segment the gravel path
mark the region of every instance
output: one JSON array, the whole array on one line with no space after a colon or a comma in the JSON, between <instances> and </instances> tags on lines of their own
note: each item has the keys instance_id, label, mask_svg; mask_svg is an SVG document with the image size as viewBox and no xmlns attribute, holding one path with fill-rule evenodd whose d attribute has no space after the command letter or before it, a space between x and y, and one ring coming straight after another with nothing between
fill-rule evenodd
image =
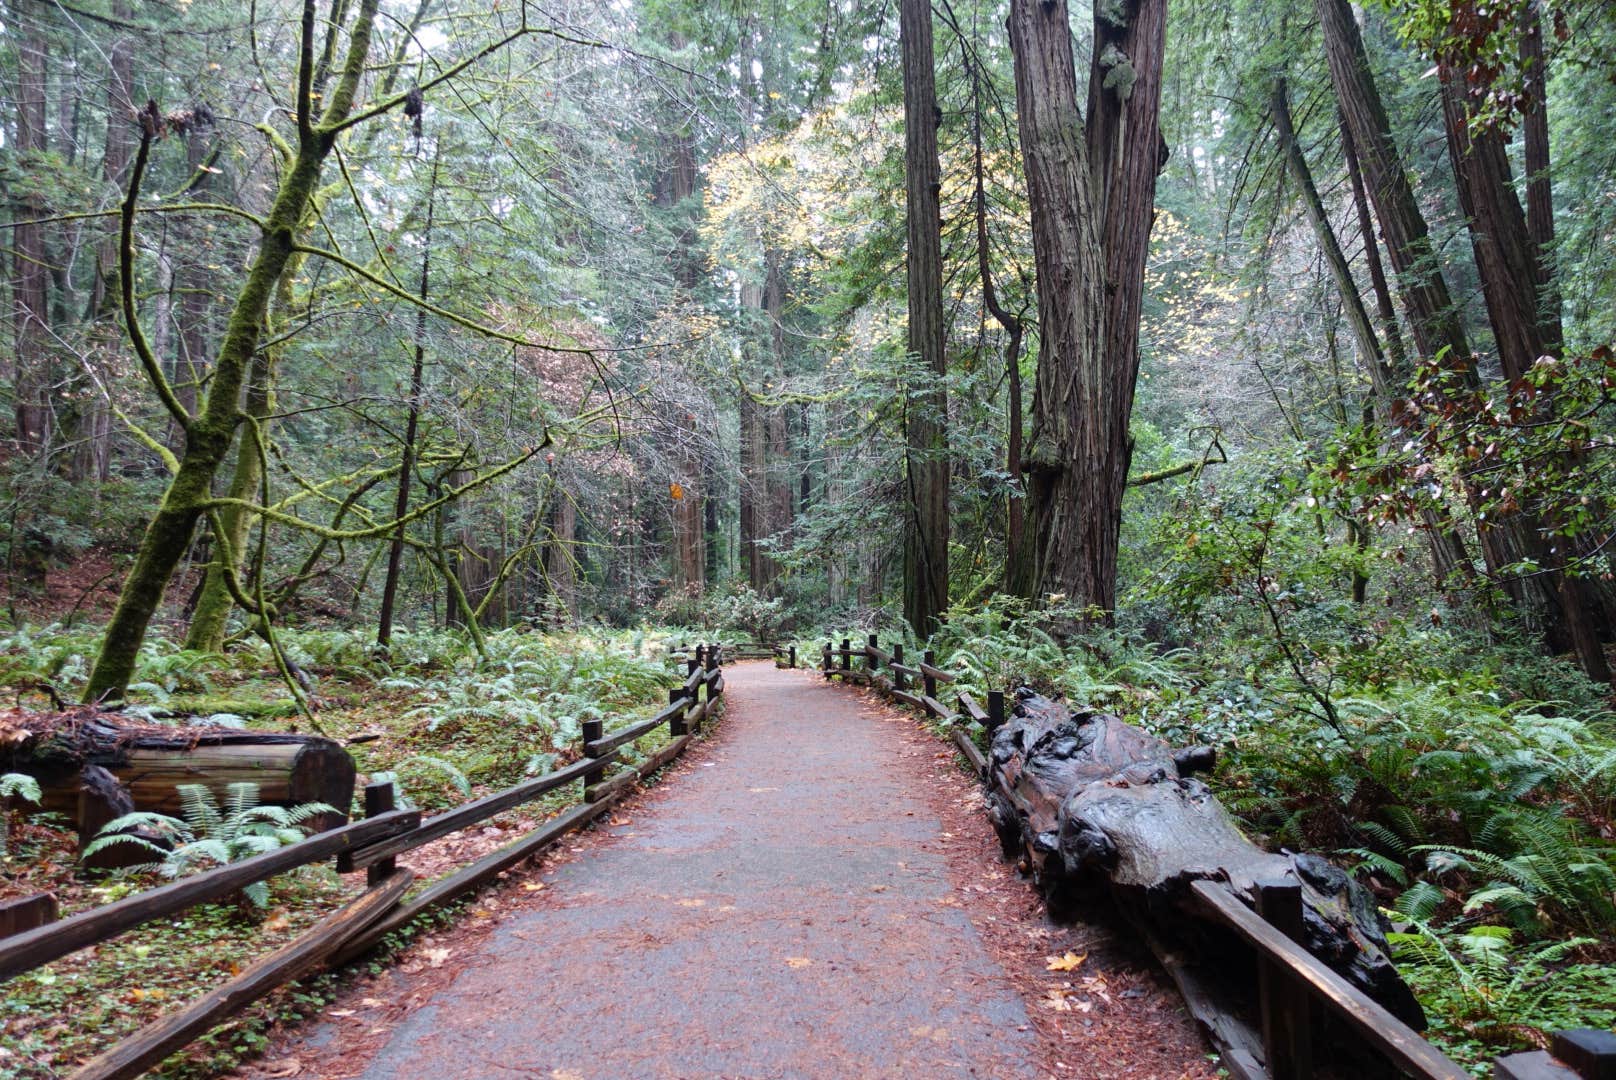
<instances>
[{"instance_id":1,"label":"gravel path","mask_svg":"<svg viewBox=\"0 0 1616 1080\"><path fill-rule=\"evenodd\" d=\"M1205 1076L1198 1040L1158 982L1104 932L1082 927L1089 940L1043 923L1006 866L983 858L988 830L970 788L938 741L861 695L827 686L811 674L753 662L726 669L726 712L717 737L693 751L671 779L622 810L565 858L534 873L513 902L499 906L494 929L444 952L417 945L440 969L410 983L412 964L351 991L361 1004L331 1011L338 1018L272 1051L257 1075L289 1075L284 1063L324 1058L316 1072L386 1080L422 1077L693 1078ZM1080 974L1048 974L1043 959L1075 942L1095 956ZM1106 1038L1118 996L1117 1020L1133 1014L1126 1045L1084 1042Z\"/></svg>"}]
</instances>

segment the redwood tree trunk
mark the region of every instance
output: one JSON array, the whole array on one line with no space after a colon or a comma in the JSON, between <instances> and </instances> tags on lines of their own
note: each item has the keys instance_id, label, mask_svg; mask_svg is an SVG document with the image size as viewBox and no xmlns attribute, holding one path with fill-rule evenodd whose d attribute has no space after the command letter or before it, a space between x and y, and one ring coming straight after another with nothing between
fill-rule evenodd
<instances>
[{"instance_id":1,"label":"redwood tree trunk","mask_svg":"<svg viewBox=\"0 0 1616 1080\"><path fill-rule=\"evenodd\" d=\"M16 446L25 454L41 454L50 444L52 431L51 392L52 372L48 302L49 264L45 251L43 226L33 222L44 215L44 202L37 194L21 199L16 217L24 223L13 226L13 286L16 353L13 377ZM23 163L46 152L47 79L48 47L40 20L44 15L45 4L33 2L18 5L21 18L17 43L17 117L15 150Z\"/></svg>"},{"instance_id":2,"label":"redwood tree trunk","mask_svg":"<svg viewBox=\"0 0 1616 1080\"><path fill-rule=\"evenodd\" d=\"M1163 157L1157 123L1165 3L1161 0L1141 0L1114 6L1097 16L1089 132L1080 118L1067 8L1061 0L1013 0L1008 21L1014 55L1018 121L1028 187L1038 288L1041 348L1026 458L1036 567L1033 593L1051 594L1085 609L1084 621L1110 618L1114 608L1118 538L1130 447L1128 430L1137 366L1137 326L1144 255L1153 212L1154 182Z\"/></svg>"},{"instance_id":3,"label":"redwood tree trunk","mask_svg":"<svg viewBox=\"0 0 1616 1080\"><path fill-rule=\"evenodd\" d=\"M908 323L906 372L925 380L923 393L905 392L904 422L907 489L903 580L904 617L922 640L937 629L948 605L948 565L950 464L947 451L947 396L943 381L947 373L942 303L942 259L940 229L940 172L937 141L938 111L935 83L931 6L929 0L901 0L900 9L905 125Z\"/></svg>"}]
</instances>

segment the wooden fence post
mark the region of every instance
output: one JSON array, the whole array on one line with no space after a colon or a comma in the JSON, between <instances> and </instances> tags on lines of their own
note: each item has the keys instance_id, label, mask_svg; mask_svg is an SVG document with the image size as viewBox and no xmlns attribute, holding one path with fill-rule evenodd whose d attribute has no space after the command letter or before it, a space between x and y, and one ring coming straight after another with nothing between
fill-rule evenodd
<instances>
[{"instance_id":1,"label":"wooden fence post","mask_svg":"<svg viewBox=\"0 0 1616 1080\"><path fill-rule=\"evenodd\" d=\"M392 781L367 784L364 790L364 807L366 819L373 818L395 809L396 799L396 788ZM367 886L373 887L382 883L392 876L396 869L396 857L389 856L366 868Z\"/></svg>"},{"instance_id":2,"label":"wooden fence post","mask_svg":"<svg viewBox=\"0 0 1616 1080\"><path fill-rule=\"evenodd\" d=\"M866 652L865 656L867 669L873 676L877 670L878 666L877 660L870 653ZM879 639L877 634L872 633L867 636L867 644L872 649L879 649Z\"/></svg>"},{"instance_id":3,"label":"wooden fence post","mask_svg":"<svg viewBox=\"0 0 1616 1080\"><path fill-rule=\"evenodd\" d=\"M581 724L581 738L585 746L584 753L586 757L593 759L599 756L588 751L588 744L603 737L604 731L604 721L600 719L584 719ZM586 790L599 782L605 776L606 764L601 764L583 773L582 785Z\"/></svg>"},{"instance_id":4,"label":"wooden fence post","mask_svg":"<svg viewBox=\"0 0 1616 1080\"><path fill-rule=\"evenodd\" d=\"M906 687L906 676L895 668L892 672L893 689L897 691L904 691ZM902 665L904 661L904 650L903 645L901 641L893 644L892 665Z\"/></svg>"},{"instance_id":5,"label":"wooden fence post","mask_svg":"<svg viewBox=\"0 0 1616 1080\"><path fill-rule=\"evenodd\" d=\"M1310 1020L1311 999L1285 972L1281 966L1267 960L1259 959L1260 1008L1264 1043L1270 1076L1275 1080L1310 1080L1313 1074ZM1302 902L1300 884L1287 879L1257 882L1257 913L1292 940L1300 941L1302 934Z\"/></svg>"},{"instance_id":6,"label":"wooden fence post","mask_svg":"<svg viewBox=\"0 0 1616 1080\"><path fill-rule=\"evenodd\" d=\"M59 907L56 895L51 892L42 892L28 896L0 902L0 939L31 930L56 921L59 915Z\"/></svg>"},{"instance_id":7,"label":"wooden fence post","mask_svg":"<svg viewBox=\"0 0 1616 1080\"><path fill-rule=\"evenodd\" d=\"M929 674L923 674L923 692L926 697L935 699L937 694L936 678ZM935 667L935 654L934 650L926 649L923 654L923 661L927 666Z\"/></svg>"},{"instance_id":8,"label":"wooden fence post","mask_svg":"<svg viewBox=\"0 0 1616 1080\"><path fill-rule=\"evenodd\" d=\"M788 666L791 670L797 668L797 652L795 644L789 647Z\"/></svg>"},{"instance_id":9,"label":"wooden fence post","mask_svg":"<svg viewBox=\"0 0 1616 1080\"><path fill-rule=\"evenodd\" d=\"M1006 717L1005 708L1006 700L1004 691L990 689L987 693L987 702L988 720L987 729L990 735L1005 723Z\"/></svg>"},{"instance_id":10,"label":"wooden fence post","mask_svg":"<svg viewBox=\"0 0 1616 1080\"><path fill-rule=\"evenodd\" d=\"M677 737L687 734L688 729L686 720L688 709L682 710L670 717L669 724L670 736ZM682 698L685 692L683 687L669 688L668 697L670 705Z\"/></svg>"},{"instance_id":11,"label":"wooden fence post","mask_svg":"<svg viewBox=\"0 0 1616 1080\"><path fill-rule=\"evenodd\" d=\"M825 681L829 681L832 676L833 664L832 654L833 652L833 642L827 641L823 647L822 656L822 664Z\"/></svg>"}]
</instances>

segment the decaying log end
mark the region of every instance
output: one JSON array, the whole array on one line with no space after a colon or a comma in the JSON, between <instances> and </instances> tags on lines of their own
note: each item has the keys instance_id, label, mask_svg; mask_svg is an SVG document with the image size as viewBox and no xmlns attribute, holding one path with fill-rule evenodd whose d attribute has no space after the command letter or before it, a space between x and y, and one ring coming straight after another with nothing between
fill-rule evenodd
<instances>
[{"instance_id":1,"label":"decaying log end","mask_svg":"<svg viewBox=\"0 0 1616 1080\"><path fill-rule=\"evenodd\" d=\"M1250 842L1208 787L1192 775L1212 768L1215 753L1206 746L1173 751L1165 742L1111 715L1072 709L1023 687L1017 690L1013 715L994 735L990 760L990 814L1007 853L1024 852L1041 887L1056 905L1064 892L1101 878L1132 917L1147 920L1154 931L1181 939L1216 934L1200 923L1188 886L1196 880L1220 880L1255 909L1259 882L1286 879L1301 884L1303 946L1418 1031L1425 1025L1420 1006L1390 961L1382 921L1370 893L1339 868L1318 856L1266 852Z\"/></svg>"}]
</instances>

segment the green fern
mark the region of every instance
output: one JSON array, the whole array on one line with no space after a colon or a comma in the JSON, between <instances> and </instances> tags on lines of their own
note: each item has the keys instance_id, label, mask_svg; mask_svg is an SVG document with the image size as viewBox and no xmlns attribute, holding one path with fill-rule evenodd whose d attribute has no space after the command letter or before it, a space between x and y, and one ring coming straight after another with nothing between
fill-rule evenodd
<instances>
[{"instance_id":1,"label":"green fern","mask_svg":"<svg viewBox=\"0 0 1616 1080\"><path fill-rule=\"evenodd\" d=\"M306 823L316 816L337 812L325 803L306 803L291 807L259 805L260 785L245 782L229 784L223 808L210 789L200 784L179 784L182 818L151 812L136 812L119 817L106 824L80 854L82 860L114 845L132 845L153 855L152 861L130 868L137 871L155 871L165 878L174 879L263 854L301 841L307 837ZM241 890L250 905L261 910L269 906L268 882L255 882ZM155 840L132 829L156 835Z\"/></svg>"}]
</instances>

